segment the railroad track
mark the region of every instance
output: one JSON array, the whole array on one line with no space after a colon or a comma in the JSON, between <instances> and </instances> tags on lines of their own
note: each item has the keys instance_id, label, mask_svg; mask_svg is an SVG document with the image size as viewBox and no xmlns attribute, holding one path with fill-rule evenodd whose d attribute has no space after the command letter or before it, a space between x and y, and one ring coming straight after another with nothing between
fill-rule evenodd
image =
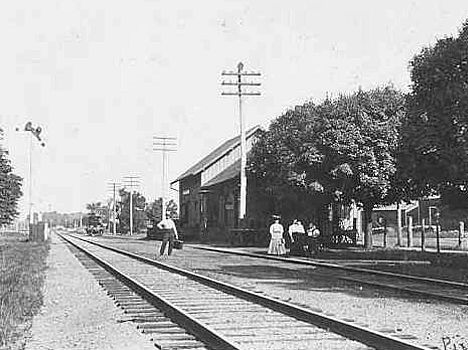
<instances>
[{"instance_id":1,"label":"railroad track","mask_svg":"<svg viewBox=\"0 0 468 350\"><path fill-rule=\"evenodd\" d=\"M117 322L132 322L136 323L139 330L150 338L157 348L162 349L186 349L209 350L210 348L198 340L184 328L174 322L160 309L156 307L115 276L89 257L86 253L71 245L70 249L76 255L78 259L94 276L98 282L107 292L109 296L113 298L115 303L124 310L125 316Z\"/></svg>"},{"instance_id":2,"label":"railroad track","mask_svg":"<svg viewBox=\"0 0 468 350\"><path fill-rule=\"evenodd\" d=\"M340 320L312 310L300 307L180 269L165 264L79 237L60 235L67 241L97 262L107 273L98 272L97 276L104 279L99 283L108 288L120 306L127 307L142 330L151 331L156 345L162 349L303 349L432 349L433 347L413 343L414 337L392 334L371 330L353 322ZM171 333L165 331L168 327L177 337L171 339ZM118 276L118 283L110 274ZM158 344L158 337L163 339Z\"/></svg>"},{"instance_id":3,"label":"railroad track","mask_svg":"<svg viewBox=\"0 0 468 350\"><path fill-rule=\"evenodd\" d=\"M194 248L222 253L233 254L272 260L278 260L284 262L306 265L328 269L343 271L347 275L330 275L330 278L337 279L360 285L364 285L382 289L387 289L415 296L446 301L447 302L468 305L468 284L459 282L409 275L363 268L340 265L340 264L299 259L278 257L221 248L203 247L194 247ZM372 275L372 279L368 278Z\"/></svg>"}]
</instances>

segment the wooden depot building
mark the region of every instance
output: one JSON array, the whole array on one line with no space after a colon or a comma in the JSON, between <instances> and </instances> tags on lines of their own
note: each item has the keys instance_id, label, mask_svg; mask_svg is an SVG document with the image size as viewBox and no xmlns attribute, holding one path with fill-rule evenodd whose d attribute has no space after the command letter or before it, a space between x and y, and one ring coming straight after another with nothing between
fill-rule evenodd
<instances>
[{"instance_id":1,"label":"wooden depot building","mask_svg":"<svg viewBox=\"0 0 468 350\"><path fill-rule=\"evenodd\" d=\"M240 186L240 135L225 142L187 170L170 184L179 183L179 206L180 210L179 221L180 229L186 237L200 237L200 235L223 236L230 230L238 226ZM248 153L260 129L258 125L246 131L246 147ZM247 191L247 218L252 210L254 199L249 196L249 188L251 187L248 182Z\"/></svg>"}]
</instances>

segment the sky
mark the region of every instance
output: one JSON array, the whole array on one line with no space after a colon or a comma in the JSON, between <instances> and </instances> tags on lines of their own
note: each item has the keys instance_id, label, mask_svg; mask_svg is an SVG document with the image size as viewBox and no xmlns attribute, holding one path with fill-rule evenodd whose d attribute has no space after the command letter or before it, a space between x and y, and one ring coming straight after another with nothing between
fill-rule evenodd
<instances>
[{"instance_id":1,"label":"sky","mask_svg":"<svg viewBox=\"0 0 468 350\"><path fill-rule=\"evenodd\" d=\"M26 213L30 180L28 166L29 135L21 131L27 121L41 127L46 146L41 148L37 142L32 143L32 200L35 210L70 212L84 210L87 203L109 199L108 182L121 181L124 176L140 176L139 191L150 200L161 195L162 156L152 150L152 136L171 136L177 138L177 151L169 155L169 177L171 181L224 141L240 133L236 97L221 96L222 70L235 70L238 62L242 61L246 70L261 72L261 96L246 97L243 108L247 126L262 125L266 127L270 121L296 105L360 88L366 89L389 83L406 92L410 86L409 60L424 47L434 44L437 39L456 34L468 15L468 2L464 0L327 1L309 0L221 1L89 0L14 0L0 4L0 124L5 130L4 147L8 148L15 173L23 177L25 194L20 203L21 212Z\"/></svg>"}]
</instances>

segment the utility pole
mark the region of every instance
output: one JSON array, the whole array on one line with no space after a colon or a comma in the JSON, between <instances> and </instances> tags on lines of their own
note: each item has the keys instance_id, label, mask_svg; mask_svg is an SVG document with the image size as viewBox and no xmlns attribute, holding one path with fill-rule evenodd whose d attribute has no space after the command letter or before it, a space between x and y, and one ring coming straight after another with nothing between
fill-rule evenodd
<instances>
[{"instance_id":1,"label":"utility pole","mask_svg":"<svg viewBox=\"0 0 468 350\"><path fill-rule=\"evenodd\" d=\"M177 145L175 137L161 137L153 136L153 151L158 151L162 152L162 199L161 208L162 220L166 219L166 213L167 193L167 189L169 186L167 182L168 180L168 166L169 168L168 159L168 152L175 152Z\"/></svg>"},{"instance_id":2,"label":"utility pole","mask_svg":"<svg viewBox=\"0 0 468 350\"><path fill-rule=\"evenodd\" d=\"M222 92L222 95L238 96L239 112L240 136L241 161L240 180L240 198L239 219L239 223L245 218L246 210L247 180L245 171L246 165L246 149L245 120L242 111L242 96L259 96L261 92L247 92L242 89L243 86L260 86L262 83L252 82L243 82L241 77L252 76L260 76L261 74L257 72L247 72L243 71L244 66L241 61L237 66L237 72L222 72L222 76L233 76L238 78L235 82L229 81L223 81L222 86L237 86L237 92Z\"/></svg>"},{"instance_id":3,"label":"utility pole","mask_svg":"<svg viewBox=\"0 0 468 350\"><path fill-rule=\"evenodd\" d=\"M129 220L130 230L130 235L133 235L133 189L139 186L139 176L124 176L124 180L125 186L130 188L130 216Z\"/></svg>"},{"instance_id":4,"label":"utility pole","mask_svg":"<svg viewBox=\"0 0 468 350\"><path fill-rule=\"evenodd\" d=\"M108 185L109 186L108 189L112 191L113 195L113 213L112 217L113 223L113 235L116 235L116 190L119 186L120 188L120 183L113 181L115 182L109 182Z\"/></svg>"}]
</instances>

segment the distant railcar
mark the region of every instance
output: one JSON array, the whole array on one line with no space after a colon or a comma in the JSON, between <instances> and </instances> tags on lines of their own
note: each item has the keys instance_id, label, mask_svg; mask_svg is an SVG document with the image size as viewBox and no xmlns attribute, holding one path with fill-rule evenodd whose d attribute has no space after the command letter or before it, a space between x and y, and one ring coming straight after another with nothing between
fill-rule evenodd
<instances>
[{"instance_id":1,"label":"distant railcar","mask_svg":"<svg viewBox=\"0 0 468 350\"><path fill-rule=\"evenodd\" d=\"M104 232L104 227L102 218L98 215L93 213L91 213L86 216L85 221L86 229L85 227L86 233L87 234L92 236L95 235L102 235Z\"/></svg>"}]
</instances>

